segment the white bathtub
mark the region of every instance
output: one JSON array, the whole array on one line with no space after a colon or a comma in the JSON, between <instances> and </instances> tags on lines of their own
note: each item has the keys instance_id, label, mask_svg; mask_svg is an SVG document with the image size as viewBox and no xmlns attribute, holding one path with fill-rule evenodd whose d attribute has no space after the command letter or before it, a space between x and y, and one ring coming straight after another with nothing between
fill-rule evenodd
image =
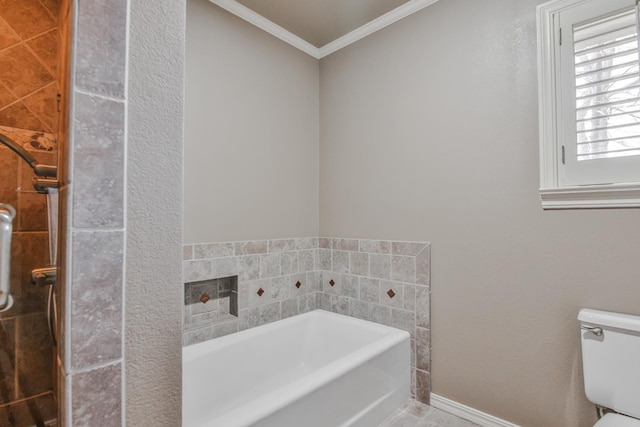
<instances>
[{"instance_id":1,"label":"white bathtub","mask_svg":"<svg viewBox=\"0 0 640 427\"><path fill-rule=\"evenodd\" d=\"M374 323L320 310L315 311L183 348L183 427L233 427L238 426L291 427L376 426L410 397L410 338L407 332Z\"/></svg>"}]
</instances>

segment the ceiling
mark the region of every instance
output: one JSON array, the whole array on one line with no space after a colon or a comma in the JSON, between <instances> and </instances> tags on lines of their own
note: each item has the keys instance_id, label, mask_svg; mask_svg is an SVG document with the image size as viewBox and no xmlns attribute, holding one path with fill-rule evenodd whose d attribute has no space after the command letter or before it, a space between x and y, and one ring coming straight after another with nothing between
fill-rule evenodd
<instances>
[{"instance_id":1,"label":"ceiling","mask_svg":"<svg viewBox=\"0 0 640 427\"><path fill-rule=\"evenodd\" d=\"M318 48L323 46L404 4L409 0L235 0L245 6Z\"/></svg>"},{"instance_id":2,"label":"ceiling","mask_svg":"<svg viewBox=\"0 0 640 427\"><path fill-rule=\"evenodd\" d=\"M290 44L319 59L403 18L439 0L209 0L217 5L255 25Z\"/></svg>"}]
</instances>

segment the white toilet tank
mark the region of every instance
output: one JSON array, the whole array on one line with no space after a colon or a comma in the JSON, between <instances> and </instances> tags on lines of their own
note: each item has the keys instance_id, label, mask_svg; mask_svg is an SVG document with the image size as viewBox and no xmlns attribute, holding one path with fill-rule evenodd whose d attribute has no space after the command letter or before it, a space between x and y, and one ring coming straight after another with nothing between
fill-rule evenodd
<instances>
[{"instance_id":1,"label":"white toilet tank","mask_svg":"<svg viewBox=\"0 0 640 427\"><path fill-rule=\"evenodd\" d=\"M582 309L577 317L580 322L584 379L586 396L592 403L603 406L632 417L640 418L640 316L623 314L587 309Z\"/></svg>"}]
</instances>

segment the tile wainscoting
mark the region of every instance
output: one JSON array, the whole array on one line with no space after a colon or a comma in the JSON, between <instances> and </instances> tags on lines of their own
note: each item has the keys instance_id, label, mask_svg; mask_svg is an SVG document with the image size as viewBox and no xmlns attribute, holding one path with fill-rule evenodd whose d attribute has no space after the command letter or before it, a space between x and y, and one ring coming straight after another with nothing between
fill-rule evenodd
<instances>
[{"instance_id":1,"label":"tile wainscoting","mask_svg":"<svg viewBox=\"0 0 640 427\"><path fill-rule=\"evenodd\" d=\"M430 243L414 242L311 237L303 238L233 242L222 242L184 245L183 278L185 285L185 300L183 345L190 345L285 318L319 308L407 330L411 336L412 392L420 402L429 404L430 386ZM237 299L231 298L237 316L233 315L234 310L220 310L220 299L209 295L215 295L216 279L237 278Z\"/></svg>"}]
</instances>

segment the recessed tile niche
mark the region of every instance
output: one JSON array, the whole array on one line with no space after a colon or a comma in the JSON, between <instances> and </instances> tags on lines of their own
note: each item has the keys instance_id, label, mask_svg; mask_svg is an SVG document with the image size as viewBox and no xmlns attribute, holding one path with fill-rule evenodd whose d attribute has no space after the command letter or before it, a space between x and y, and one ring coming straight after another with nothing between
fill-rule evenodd
<instances>
[{"instance_id":1,"label":"recessed tile niche","mask_svg":"<svg viewBox=\"0 0 640 427\"><path fill-rule=\"evenodd\" d=\"M185 283L184 288L184 302L185 306L184 315L184 327L185 331L193 331L208 327L212 328L218 325L237 320L238 310L238 280L237 276L226 277L194 282Z\"/></svg>"}]
</instances>

